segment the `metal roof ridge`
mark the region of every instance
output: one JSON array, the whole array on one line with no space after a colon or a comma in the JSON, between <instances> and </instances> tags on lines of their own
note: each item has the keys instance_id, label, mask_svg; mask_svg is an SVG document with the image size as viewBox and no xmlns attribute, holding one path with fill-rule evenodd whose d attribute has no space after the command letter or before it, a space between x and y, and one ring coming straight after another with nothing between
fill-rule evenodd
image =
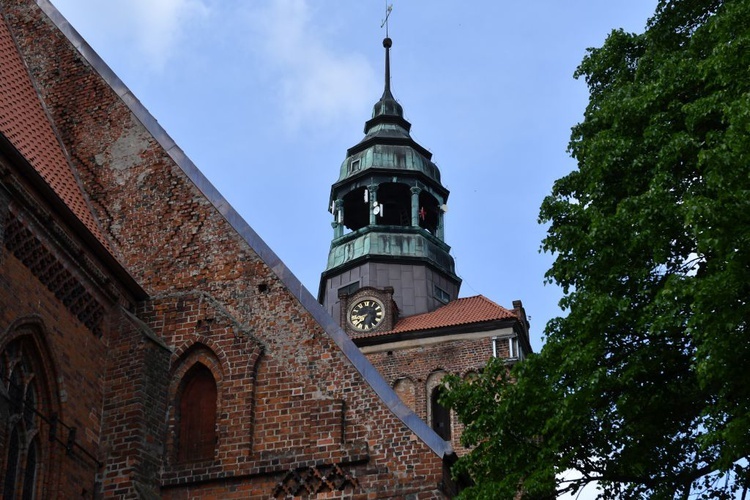
<instances>
[{"instance_id":1,"label":"metal roof ridge","mask_svg":"<svg viewBox=\"0 0 750 500\"><path fill-rule=\"evenodd\" d=\"M408 407L403 403L395 392L354 343L265 242L219 192L115 73L71 25L49 0L35 0L37 4L95 71L121 98L126 106L198 189L276 275L293 295L331 338L365 380L396 417L408 427L440 458L454 453L451 444L443 439Z\"/></svg>"}]
</instances>

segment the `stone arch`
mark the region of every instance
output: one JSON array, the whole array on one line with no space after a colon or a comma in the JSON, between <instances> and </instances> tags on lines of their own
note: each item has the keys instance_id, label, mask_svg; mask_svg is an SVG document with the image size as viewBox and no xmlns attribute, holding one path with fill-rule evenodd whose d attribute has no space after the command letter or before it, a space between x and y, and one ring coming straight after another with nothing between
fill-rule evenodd
<instances>
[{"instance_id":1,"label":"stone arch","mask_svg":"<svg viewBox=\"0 0 750 500\"><path fill-rule=\"evenodd\" d=\"M207 354L205 361L214 364L214 368L219 371L218 376L223 379L223 375L224 367L229 367L227 355L221 347L209 337L198 335L195 338L185 342L174 350L171 362L173 376L178 371L184 368L184 363L188 360L195 356L200 357L200 351ZM208 361L211 359L215 361Z\"/></svg>"},{"instance_id":2,"label":"stone arch","mask_svg":"<svg viewBox=\"0 0 750 500\"><path fill-rule=\"evenodd\" d=\"M434 368L425 379L425 385L427 392L431 391L434 387L441 384L443 378L449 373L442 368Z\"/></svg>"},{"instance_id":3,"label":"stone arch","mask_svg":"<svg viewBox=\"0 0 750 500\"><path fill-rule=\"evenodd\" d=\"M191 340L185 342L175 349L170 362L171 366L168 393L167 423L165 440L167 465L175 465L179 471L185 467L179 464L178 457L177 434L179 422L179 397L184 387L185 377L190 369L198 362L204 365L211 371L217 387L216 430L216 456L222 457L249 454L252 448L253 429L255 425L255 399L258 367L263 356L264 347L257 339L249 335L237 335L229 342L214 339L205 335L193 335ZM242 415L242 432L238 433L232 430L232 419L236 419L238 415Z\"/></svg>"},{"instance_id":4,"label":"stone arch","mask_svg":"<svg viewBox=\"0 0 750 500\"><path fill-rule=\"evenodd\" d=\"M172 373L170 378L168 418L167 426L168 434L166 441L170 460L176 463L201 461L214 459L219 446L221 437L219 431L223 404L226 400L225 389L225 369L216 352L203 343L196 343L182 350L181 355L173 365ZM200 435L200 441L188 448L186 438L195 438ZM187 411L191 413L182 414Z\"/></svg>"},{"instance_id":5,"label":"stone arch","mask_svg":"<svg viewBox=\"0 0 750 500\"><path fill-rule=\"evenodd\" d=\"M5 332L0 343L0 451L0 490L5 498L13 498L20 494L25 498L39 498L54 497L58 482L60 461L56 456L59 446L58 440L54 439L53 422L60 417L61 409L56 382L56 371L53 358L46 342L46 327L39 316L30 316L15 320Z\"/></svg>"}]
</instances>

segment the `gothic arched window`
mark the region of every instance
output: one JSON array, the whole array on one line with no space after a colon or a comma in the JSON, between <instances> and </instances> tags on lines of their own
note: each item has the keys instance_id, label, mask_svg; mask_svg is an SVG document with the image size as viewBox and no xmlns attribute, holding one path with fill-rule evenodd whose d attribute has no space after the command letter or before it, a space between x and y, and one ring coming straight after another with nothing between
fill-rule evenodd
<instances>
[{"instance_id":1,"label":"gothic arched window","mask_svg":"<svg viewBox=\"0 0 750 500\"><path fill-rule=\"evenodd\" d=\"M8 345L0 355L0 365L2 389L0 396L7 401L0 415L2 427L6 432L5 438L6 448L4 456L0 455L2 466L2 484L3 498L13 498L32 499L37 496L38 484L38 471L41 459L39 432L40 419L37 413L42 400L37 379L40 375L35 368L34 346L28 337L20 337Z\"/></svg>"},{"instance_id":2,"label":"gothic arched window","mask_svg":"<svg viewBox=\"0 0 750 500\"><path fill-rule=\"evenodd\" d=\"M181 462L187 462L213 459L216 445L216 430L217 386L212 373L204 364L198 363L186 373L183 380L181 393L179 398L178 445L177 459Z\"/></svg>"}]
</instances>

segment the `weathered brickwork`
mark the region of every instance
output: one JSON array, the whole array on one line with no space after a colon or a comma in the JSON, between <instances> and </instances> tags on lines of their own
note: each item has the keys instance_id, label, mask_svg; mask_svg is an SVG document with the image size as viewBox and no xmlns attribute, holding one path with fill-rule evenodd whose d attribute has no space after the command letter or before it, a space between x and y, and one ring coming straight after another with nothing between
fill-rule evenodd
<instances>
[{"instance_id":1,"label":"weathered brickwork","mask_svg":"<svg viewBox=\"0 0 750 500\"><path fill-rule=\"evenodd\" d=\"M104 312L102 305L87 291L74 274L67 270L62 264L19 219L15 218L5 225L5 247L27 266L38 280L43 283L66 307L74 315L83 322L85 326L98 334L100 333L100 325Z\"/></svg>"},{"instance_id":2,"label":"weathered brickwork","mask_svg":"<svg viewBox=\"0 0 750 500\"><path fill-rule=\"evenodd\" d=\"M126 497L135 489L142 495L157 495L165 437L165 398L169 352L161 342L149 335L148 329L133 316L125 311L119 311L113 317L110 330L103 409L104 417L101 448L105 450L102 494L107 497Z\"/></svg>"},{"instance_id":3,"label":"weathered brickwork","mask_svg":"<svg viewBox=\"0 0 750 500\"><path fill-rule=\"evenodd\" d=\"M119 277L100 270L108 290L75 271L62 256L63 268L81 277L83 289L101 309L93 326L78 309L72 309L32 272L33 267L4 248L0 263L0 352L18 318L37 318L46 352L51 401L59 407L60 422L77 430L70 455L62 444L46 444L44 462L51 464L41 497L172 498L284 498L294 496L325 498L442 498L443 459L394 414L320 324L151 135L112 88L89 65L32 0L0 0L1 9L38 90L117 259L145 293L137 298L116 287ZM178 460L182 427L180 404L192 367L205 367L216 386L214 454L196 461Z\"/></svg>"},{"instance_id":4,"label":"weathered brickwork","mask_svg":"<svg viewBox=\"0 0 750 500\"><path fill-rule=\"evenodd\" d=\"M456 374L462 377L469 377L480 371L493 355L492 339L488 337L481 339L451 341L401 349L396 349L368 354L368 358L390 384L396 388L402 399L422 418L427 422L431 422L430 405L430 394L446 373ZM456 453L460 455L466 453L466 449L459 444L463 427L453 413L451 420L451 442ZM501 357L507 357L507 346L497 353Z\"/></svg>"},{"instance_id":5,"label":"weathered brickwork","mask_svg":"<svg viewBox=\"0 0 750 500\"><path fill-rule=\"evenodd\" d=\"M45 497L77 497L90 498L97 488L96 479L101 431L104 361L106 357L106 344L89 330L15 257L5 250L0 277L0 338L0 354L20 335L31 336L38 347L36 355L45 368L44 373L35 373L50 389L46 403L38 408L44 419L39 422L39 432L48 435L53 414L58 414L57 436L59 441L48 441L43 438L45 460L50 468L46 473ZM74 446L68 454L65 449L69 434L68 428L77 428ZM1 421L0 426L5 429L9 421Z\"/></svg>"}]
</instances>

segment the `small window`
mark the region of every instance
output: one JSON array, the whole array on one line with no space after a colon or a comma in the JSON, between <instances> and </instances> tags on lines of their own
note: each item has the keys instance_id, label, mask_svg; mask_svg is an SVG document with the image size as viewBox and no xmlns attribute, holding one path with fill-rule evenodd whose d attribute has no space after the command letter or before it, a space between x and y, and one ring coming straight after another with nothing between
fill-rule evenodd
<instances>
[{"instance_id":1,"label":"small window","mask_svg":"<svg viewBox=\"0 0 750 500\"><path fill-rule=\"evenodd\" d=\"M440 301L441 302L446 303L450 302L450 295L444 290L436 285L434 287L434 297Z\"/></svg>"},{"instance_id":2,"label":"small window","mask_svg":"<svg viewBox=\"0 0 750 500\"><path fill-rule=\"evenodd\" d=\"M519 354L518 341L517 337L512 337L508 339L509 359L517 359L520 357Z\"/></svg>"},{"instance_id":3,"label":"small window","mask_svg":"<svg viewBox=\"0 0 750 500\"><path fill-rule=\"evenodd\" d=\"M350 162L350 172L358 171L360 168L360 159L355 159Z\"/></svg>"},{"instance_id":4,"label":"small window","mask_svg":"<svg viewBox=\"0 0 750 500\"><path fill-rule=\"evenodd\" d=\"M178 461L183 462L188 462L213 459L216 442L216 418L217 388L212 372L206 367L199 363L187 373L179 403L179 418Z\"/></svg>"},{"instance_id":5,"label":"small window","mask_svg":"<svg viewBox=\"0 0 750 500\"><path fill-rule=\"evenodd\" d=\"M493 337L492 340L493 357L505 357L506 359L513 360L522 359L522 355L519 348L518 337L514 335L509 337Z\"/></svg>"},{"instance_id":6,"label":"small window","mask_svg":"<svg viewBox=\"0 0 750 500\"><path fill-rule=\"evenodd\" d=\"M439 399L443 392L442 386L437 386L432 390L431 399L431 416L433 430L442 438L448 442L451 438L451 427L450 410L441 404L440 404Z\"/></svg>"},{"instance_id":7,"label":"small window","mask_svg":"<svg viewBox=\"0 0 750 500\"><path fill-rule=\"evenodd\" d=\"M350 295L359 290L360 286L360 282L356 281L338 289L338 297L342 297Z\"/></svg>"}]
</instances>

